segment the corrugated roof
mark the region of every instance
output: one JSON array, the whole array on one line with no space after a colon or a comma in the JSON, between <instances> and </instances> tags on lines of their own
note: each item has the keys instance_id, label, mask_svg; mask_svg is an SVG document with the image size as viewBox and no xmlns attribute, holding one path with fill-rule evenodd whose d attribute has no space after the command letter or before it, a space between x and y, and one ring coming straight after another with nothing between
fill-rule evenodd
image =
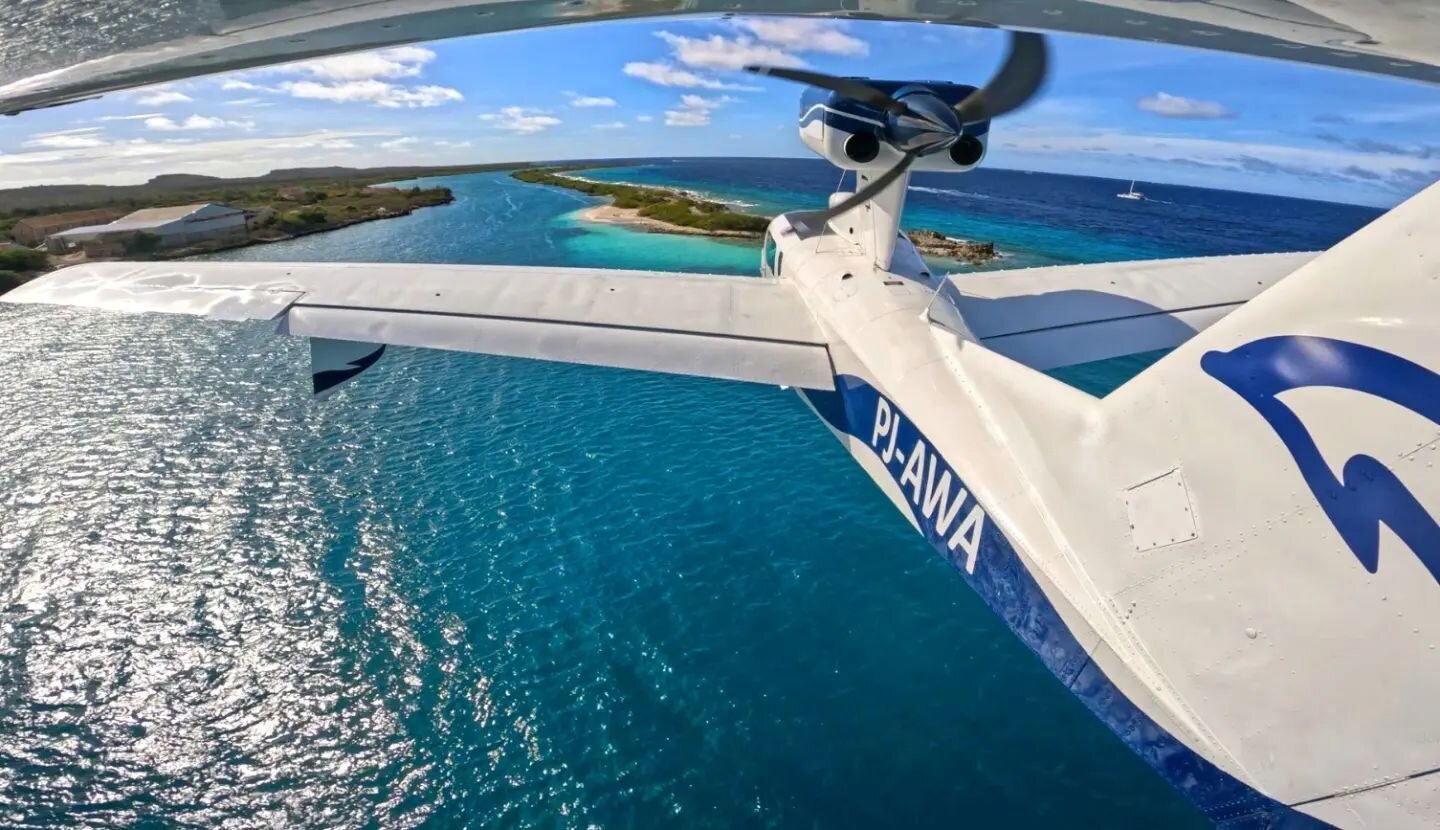
<instances>
[{"instance_id":1,"label":"corrugated roof","mask_svg":"<svg viewBox=\"0 0 1440 830\"><path fill-rule=\"evenodd\" d=\"M77 227L50 235L54 237L71 238L109 233L138 231L156 228L185 218L198 211L216 203L200 203L187 205L143 209L132 212L108 224L92 225ZM242 212L235 208L234 213Z\"/></svg>"},{"instance_id":2,"label":"corrugated roof","mask_svg":"<svg viewBox=\"0 0 1440 830\"><path fill-rule=\"evenodd\" d=\"M118 220L109 224L93 225L74 228L49 235L53 237L74 237L110 233L147 230L168 224L169 220L130 221Z\"/></svg>"},{"instance_id":3,"label":"corrugated roof","mask_svg":"<svg viewBox=\"0 0 1440 830\"><path fill-rule=\"evenodd\" d=\"M185 205L143 209L137 210L122 217L112 224L125 223L129 224L140 223L153 225L161 224L183 218L207 206L209 202Z\"/></svg>"}]
</instances>

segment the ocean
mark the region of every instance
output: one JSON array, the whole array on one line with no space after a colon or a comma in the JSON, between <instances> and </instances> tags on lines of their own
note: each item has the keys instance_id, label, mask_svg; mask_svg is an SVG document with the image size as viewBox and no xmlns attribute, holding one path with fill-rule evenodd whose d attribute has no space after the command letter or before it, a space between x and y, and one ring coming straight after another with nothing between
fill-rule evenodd
<instances>
[{"instance_id":1,"label":"ocean","mask_svg":"<svg viewBox=\"0 0 1440 830\"><path fill-rule=\"evenodd\" d=\"M770 387L394 348L377 368L327 401L310 400L305 342L269 336L269 327L0 304L0 826L467 827L1204 827L1204 821L1073 699L921 540L793 394ZM1008 266L1325 247L1379 215L1372 209L1141 183L1152 203L1113 199L1129 183L983 169L963 177L917 176L906 225L996 241ZM214 256L231 260L397 261L577 265L754 274L756 246L579 223L589 197L484 174L441 179L458 201L400 218ZM760 212L820 204L839 176L819 161L725 159L644 162L585 175L691 188ZM1100 394L1143 366L1144 358L1067 369L1064 378Z\"/></svg>"}]
</instances>

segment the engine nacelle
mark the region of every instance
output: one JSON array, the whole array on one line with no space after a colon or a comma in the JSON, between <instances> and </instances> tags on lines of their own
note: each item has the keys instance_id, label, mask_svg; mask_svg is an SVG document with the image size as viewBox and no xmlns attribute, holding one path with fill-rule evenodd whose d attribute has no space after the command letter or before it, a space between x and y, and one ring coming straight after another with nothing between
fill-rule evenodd
<instances>
[{"instance_id":1,"label":"engine nacelle","mask_svg":"<svg viewBox=\"0 0 1440 830\"><path fill-rule=\"evenodd\" d=\"M844 170L865 171L888 169L900 161L904 153L888 142L886 112L821 88L807 87L801 98L799 129L801 140L815 152ZM985 156L988 138L989 121L965 125L963 136L948 149L918 158L912 166L912 171L943 172L966 172L978 166ZM864 83L903 101L907 93L926 92L952 107L977 89L972 86L942 82L912 83L868 80Z\"/></svg>"}]
</instances>

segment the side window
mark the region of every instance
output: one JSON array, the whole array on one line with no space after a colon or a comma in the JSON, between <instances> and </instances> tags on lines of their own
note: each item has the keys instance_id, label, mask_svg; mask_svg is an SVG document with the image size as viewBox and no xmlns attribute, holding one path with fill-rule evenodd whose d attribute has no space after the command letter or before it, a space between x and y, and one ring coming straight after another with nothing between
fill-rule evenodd
<instances>
[{"instance_id":1,"label":"side window","mask_svg":"<svg viewBox=\"0 0 1440 830\"><path fill-rule=\"evenodd\" d=\"M777 250L774 272L776 276L780 276L782 272L783 262L783 252L778 252Z\"/></svg>"},{"instance_id":2,"label":"side window","mask_svg":"<svg viewBox=\"0 0 1440 830\"><path fill-rule=\"evenodd\" d=\"M773 276L778 274L778 248L772 236L767 233L765 238L762 256L762 261L763 269L769 275Z\"/></svg>"}]
</instances>

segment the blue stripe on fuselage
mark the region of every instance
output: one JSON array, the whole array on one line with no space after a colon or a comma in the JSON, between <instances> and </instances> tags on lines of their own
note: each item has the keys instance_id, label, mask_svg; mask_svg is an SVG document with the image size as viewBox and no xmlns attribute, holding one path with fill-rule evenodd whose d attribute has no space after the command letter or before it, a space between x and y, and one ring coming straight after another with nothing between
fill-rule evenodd
<instances>
[{"instance_id":1,"label":"blue stripe on fuselage","mask_svg":"<svg viewBox=\"0 0 1440 830\"><path fill-rule=\"evenodd\" d=\"M1216 767L1174 737L1136 706L1091 660L1001 531L989 521L985 511L950 465L894 402L858 376L840 375L835 378L835 391L802 389L801 394L831 428L860 440L881 462L902 493L923 536L953 564L976 593L1087 707L1162 777L1217 824L1236 830L1290 828L1324 828L1330 826L1275 801ZM966 520L965 533L955 540Z\"/></svg>"}]
</instances>

